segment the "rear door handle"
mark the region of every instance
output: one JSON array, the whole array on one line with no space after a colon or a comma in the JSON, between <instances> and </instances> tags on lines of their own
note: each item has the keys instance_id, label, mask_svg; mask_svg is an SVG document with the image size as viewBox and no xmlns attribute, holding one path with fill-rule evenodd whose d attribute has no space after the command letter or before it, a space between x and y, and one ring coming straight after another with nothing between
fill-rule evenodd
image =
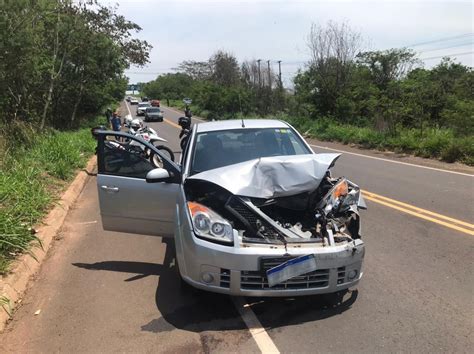
<instances>
[{"instance_id":1,"label":"rear door handle","mask_svg":"<svg viewBox=\"0 0 474 354\"><path fill-rule=\"evenodd\" d=\"M107 192L111 192L115 193L119 191L119 188L117 187L112 187L104 185L103 186L102 184L101 189Z\"/></svg>"}]
</instances>

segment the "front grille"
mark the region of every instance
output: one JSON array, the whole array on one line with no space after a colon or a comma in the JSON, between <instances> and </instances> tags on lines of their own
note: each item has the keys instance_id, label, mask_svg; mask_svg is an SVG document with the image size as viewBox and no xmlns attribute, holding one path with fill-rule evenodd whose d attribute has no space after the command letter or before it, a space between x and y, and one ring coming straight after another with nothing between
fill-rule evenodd
<instances>
[{"instance_id":1,"label":"front grille","mask_svg":"<svg viewBox=\"0 0 474 354\"><path fill-rule=\"evenodd\" d=\"M329 282L329 269L321 269L310 272L300 276L294 277L282 283L275 285L270 288L268 284L268 280L266 276L266 271L271 268L289 260L294 257L279 257L277 258L265 258L261 260L261 271L241 271L241 289L256 290L280 290L289 289L293 290L298 289L310 289L327 287Z\"/></svg>"},{"instance_id":2,"label":"front grille","mask_svg":"<svg viewBox=\"0 0 474 354\"><path fill-rule=\"evenodd\" d=\"M230 288L230 270L221 268L220 271L220 287L226 288Z\"/></svg>"},{"instance_id":3,"label":"front grille","mask_svg":"<svg viewBox=\"0 0 474 354\"><path fill-rule=\"evenodd\" d=\"M337 275L338 273L337 280L337 284L341 284L344 283L345 279L345 275L346 271L345 272L345 267L341 267L337 269Z\"/></svg>"}]
</instances>

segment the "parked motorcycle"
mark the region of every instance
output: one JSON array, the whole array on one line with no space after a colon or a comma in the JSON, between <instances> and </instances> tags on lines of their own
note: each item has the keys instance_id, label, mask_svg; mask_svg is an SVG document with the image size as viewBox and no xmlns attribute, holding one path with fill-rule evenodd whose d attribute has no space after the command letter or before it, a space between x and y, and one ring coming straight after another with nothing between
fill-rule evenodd
<instances>
[{"instance_id":1,"label":"parked motorcycle","mask_svg":"<svg viewBox=\"0 0 474 354\"><path fill-rule=\"evenodd\" d=\"M160 137L154 129L144 125L139 119L134 119L127 123L129 129L129 134L137 136L153 145L169 159L174 162L174 154L171 149L166 146L161 144L163 142L167 142L167 140ZM134 140L130 140L129 145L140 147L153 164L157 167L163 167L163 163L160 157L138 142Z\"/></svg>"}]
</instances>

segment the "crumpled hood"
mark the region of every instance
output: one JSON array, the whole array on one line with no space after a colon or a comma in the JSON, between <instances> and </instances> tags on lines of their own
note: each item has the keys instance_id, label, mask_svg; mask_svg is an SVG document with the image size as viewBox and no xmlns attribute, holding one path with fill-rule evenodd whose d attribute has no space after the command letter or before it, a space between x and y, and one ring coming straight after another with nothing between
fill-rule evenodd
<instances>
[{"instance_id":1,"label":"crumpled hood","mask_svg":"<svg viewBox=\"0 0 474 354\"><path fill-rule=\"evenodd\" d=\"M222 187L235 195L244 196L254 198L263 198L267 199L293 195L307 191L311 191L317 188L328 170L341 154L317 154L313 155L300 155L269 157L265 157L218 168L199 173L187 178L193 180L201 180L213 183Z\"/></svg>"}]
</instances>

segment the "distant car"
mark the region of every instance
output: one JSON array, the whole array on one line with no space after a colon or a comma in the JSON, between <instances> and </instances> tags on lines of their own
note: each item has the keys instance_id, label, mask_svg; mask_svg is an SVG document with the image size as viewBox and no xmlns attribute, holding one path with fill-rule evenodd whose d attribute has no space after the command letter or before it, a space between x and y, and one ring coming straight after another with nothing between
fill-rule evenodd
<instances>
[{"instance_id":1,"label":"distant car","mask_svg":"<svg viewBox=\"0 0 474 354\"><path fill-rule=\"evenodd\" d=\"M145 113L146 108L151 107L151 106L149 102L139 102L138 105L136 113L137 116L144 115Z\"/></svg>"},{"instance_id":2,"label":"distant car","mask_svg":"<svg viewBox=\"0 0 474 354\"><path fill-rule=\"evenodd\" d=\"M158 100L151 100L151 105L154 107L160 107L160 101Z\"/></svg>"},{"instance_id":3,"label":"distant car","mask_svg":"<svg viewBox=\"0 0 474 354\"><path fill-rule=\"evenodd\" d=\"M130 102L131 100L131 96L127 96L126 99L127 102Z\"/></svg>"},{"instance_id":4,"label":"distant car","mask_svg":"<svg viewBox=\"0 0 474 354\"><path fill-rule=\"evenodd\" d=\"M141 98L142 102L148 102L149 100L149 98L147 97L143 97Z\"/></svg>"},{"instance_id":5,"label":"distant car","mask_svg":"<svg viewBox=\"0 0 474 354\"><path fill-rule=\"evenodd\" d=\"M163 112L159 109L161 108L153 107L147 107L145 110L145 114L144 121L146 122L150 121L154 121L163 122Z\"/></svg>"},{"instance_id":6,"label":"distant car","mask_svg":"<svg viewBox=\"0 0 474 354\"><path fill-rule=\"evenodd\" d=\"M131 98L130 100L130 104L133 105L138 105L139 103L139 101L135 98Z\"/></svg>"}]
</instances>

